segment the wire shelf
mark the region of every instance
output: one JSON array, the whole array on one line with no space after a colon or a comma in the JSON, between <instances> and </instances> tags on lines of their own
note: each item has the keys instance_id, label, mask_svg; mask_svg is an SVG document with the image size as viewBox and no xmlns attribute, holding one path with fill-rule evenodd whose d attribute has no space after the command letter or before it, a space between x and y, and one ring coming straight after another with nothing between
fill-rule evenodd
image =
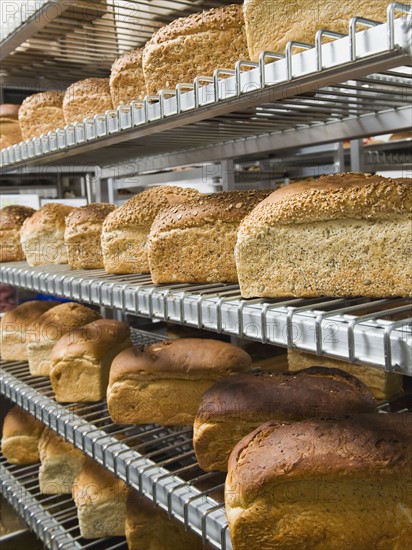
<instances>
[{"instance_id":1,"label":"wire shelf","mask_svg":"<svg viewBox=\"0 0 412 550\"><path fill-rule=\"evenodd\" d=\"M412 376L412 301L405 299L370 299L364 298L342 299L321 298L311 299L242 299L237 284L220 284L198 285L179 284L154 286L149 275L109 275L102 270L72 270L66 265L54 265L30 267L24 262L3 264L0 268L0 281L10 285L86 303L118 309L130 314L171 322L249 339L343 359L355 363L371 364L386 370Z\"/></svg>"},{"instance_id":2,"label":"wire shelf","mask_svg":"<svg viewBox=\"0 0 412 550\"><path fill-rule=\"evenodd\" d=\"M223 550L231 550L231 545L223 503L223 487L225 476L220 473L204 473L198 466L192 444L192 427L168 428L155 425L135 426L119 426L112 422L105 401L94 403L76 403L63 406L55 402L49 379L42 377L31 377L27 362L1 362L0 393L21 407L82 451L165 510L173 517L202 537L204 542ZM146 343L150 340L146 334L133 331L135 343ZM152 342L160 338L153 337Z\"/></svg>"},{"instance_id":3,"label":"wire shelf","mask_svg":"<svg viewBox=\"0 0 412 550\"><path fill-rule=\"evenodd\" d=\"M264 51L256 67L252 69L250 61L239 61L234 69L217 68L213 77L198 76L192 84L179 84L175 90L162 91L159 96L146 98L93 117L1 151L1 165L7 170L32 164L72 162L79 164L112 168L106 177L117 177L119 164L133 160L135 167L128 166L129 174L165 168L175 165L237 157L272 150L284 149L409 129L412 110L410 55L410 37L411 17L395 19L395 12L411 13L408 6L394 2L388 9L388 22L355 33L357 18L352 18L348 35L328 43L322 43L323 30L319 31L312 47L300 53L293 54L293 43L289 43L284 55Z\"/></svg>"}]
</instances>

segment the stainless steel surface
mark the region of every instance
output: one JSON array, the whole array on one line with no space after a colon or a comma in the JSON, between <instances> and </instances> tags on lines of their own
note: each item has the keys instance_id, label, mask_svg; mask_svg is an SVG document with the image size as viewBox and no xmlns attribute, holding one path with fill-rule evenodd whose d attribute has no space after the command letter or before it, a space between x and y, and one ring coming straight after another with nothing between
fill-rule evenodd
<instances>
[{"instance_id":1,"label":"stainless steel surface","mask_svg":"<svg viewBox=\"0 0 412 550\"><path fill-rule=\"evenodd\" d=\"M291 48L287 48L286 57L255 67L248 62L239 62L233 76L221 78L223 70L217 68L214 78L198 77L187 92L179 85L172 96L161 93L159 98L146 98L144 102L133 101L130 106L122 107L30 141L2 150L2 166L8 168L43 163L70 163L109 166L134 159L137 174L148 168L147 163L157 161L159 155L171 154L170 161L180 154L199 153L202 160L219 160L241 156L241 152L257 135L264 139L271 137L270 148L276 149L335 141L345 138L355 138L404 129L410 125L412 93L410 89L410 36L411 19L392 19L388 22L335 40L293 55ZM225 148L225 157L215 158L209 147ZM391 48L383 36L393 36L396 46ZM353 44L356 44L356 59L353 59ZM268 52L263 52L261 60L267 58ZM319 71L320 55L323 69Z\"/></svg>"},{"instance_id":2,"label":"stainless steel surface","mask_svg":"<svg viewBox=\"0 0 412 550\"><path fill-rule=\"evenodd\" d=\"M24 262L4 264L0 268L0 281L27 289L64 297L86 303L115 308L134 315L173 322L226 334L299 349L355 362L371 364L389 371L412 376L412 329L411 300L403 299L376 300L363 298L349 299L320 298L307 300L298 298L266 300L262 299L246 300L241 297L237 284L220 284L198 285L180 284L154 286L149 275L109 275L102 270L71 270L65 265L30 267Z\"/></svg>"},{"instance_id":3,"label":"stainless steel surface","mask_svg":"<svg viewBox=\"0 0 412 550\"><path fill-rule=\"evenodd\" d=\"M138 426L118 426L111 421L105 402L68 404L63 406L53 401L50 381L45 378L35 378L30 375L27 363L1 361L0 393L23 408L127 483L156 503L176 519L201 536L214 547L229 550L231 546L223 504L223 490L224 475L217 473L205 473L198 467L192 445L192 427L168 428L154 425ZM139 331L134 331L133 338L136 345L160 339ZM75 531L73 536L77 543L82 544ZM33 480L29 466L29 480ZM31 494L29 506L33 505Z\"/></svg>"}]
</instances>

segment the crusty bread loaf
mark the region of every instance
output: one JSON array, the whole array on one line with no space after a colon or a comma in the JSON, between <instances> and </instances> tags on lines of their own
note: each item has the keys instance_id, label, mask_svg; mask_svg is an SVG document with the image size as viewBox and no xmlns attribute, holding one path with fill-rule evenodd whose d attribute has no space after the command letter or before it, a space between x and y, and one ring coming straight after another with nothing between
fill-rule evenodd
<instances>
[{"instance_id":1,"label":"crusty bread loaf","mask_svg":"<svg viewBox=\"0 0 412 550\"><path fill-rule=\"evenodd\" d=\"M57 306L44 313L31 325L31 329L27 341L27 350L30 372L33 376L50 376L50 358L53 347L63 335L77 328L101 318L99 314L87 307L73 302L69 302Z\"/></svg>"},{"instance_id":2,"label":"crusty bread loaf","mask_svg":"<svg viewBox=\"0 0 412 550\"><path fill-rule=\"evenodd\" d=\"M314 0L305 0L298 2L289 2L285 0L244 0L244 16L246 28L246 33L250 59L257 60L260 53L265 50L277 52L283 52L288 41L297 41L314 44L316 32L320 29L326 29L340 33L349 34L349 22L351 17L358 16L383 22L387 20L386 11L389 0L369 0L360 2L353 0L339 3Z\"/></svg>"},{"instance_id":3,"label":"crusty bread loaf","mask_svg":"<svg viewBox=\"0 0 412 550\"><path fill-rule=\"evenodd\" d=\"M118 58L113 64L111 68L110 83L110 90L113 105L115 108L122 104L128 104L133 100L142 100L146 94L146 87L142 65L142 58L143 48L139 48L130 51Z\"/></svg>"},{"instance_id":4,"label":"crusty bread loaf","mask_svg":"<svg viewBox=\"0 0 412 550\"><path fill-rule=\"evenodd\" d=\"M111 363L115 356L132 345L130 339L130 328L125 324L116 320L100 319L64 334L54 347L51 353L50 362L50 378L57 402L94 402L105 398L108 382Z\"/></svg>"},{"instance_id":5,"label":"crusty bread loaf","mask_svg":"<svg viewBox=\"0 0 412 550\"><path fill-rule=\"evenodd\" d=\"M230 456L225 499L229 529L234 550L308 550L377 549L404 550L412 545L411 515L412 507L410 486L412 482L412 418L410 414L366 414L340 419L312 419L297 423L268 422L241 440Z\"/></svg>"},{"instance_id":6,"label":"crusty bread loaf","mask_svg":"<svg viewBox=\"0 0 412 550\"><path fill-rule=\"evenodd\" d=\"M372 393L354 377L342 371L314 367L293 373L264 371L247 373L225 379L218 382L203 394L195 420L193 441L197 459L201 468L207 471L215 470L226 471L229 455L237 443L261 424L270 420L288 421L334 414L339 415L375 412L376 406Z\"/></svg>"},{"instance_id":7,"label":"crusty bread loaf","mask_svg":"<svg viewBox=\"0 0 412 550\"><path fill-rule=\"evenodd\" d=\"M113 108L110 92L109 80L102 78L90 78L76 82L68 87L64 95L63 104L63 111L66 124L73 124L77 122L81 122L86 118L103 113L108 110Z\"/></svg>"},{"instance_id":8,"label":"crusty bread loaf","mask_svg":"<svg viewBox=\"0 0 412 550\"><path fill-rule=\"evenodd\" d=\"M126 484L117 478L107 470L89 458L87 458L84 463L80 472L73 485L73 496L77 509L81 536L86 539L116 536L124 536L125 531L127 488Z\"/></svg>"},{"instance_id":9,"label":"crusty bread loaf","mask_svg":"<svg viewBox=\"0 0 412 550\"><path fill-rule=\"evenodd\" d=\"M317 180L309 179L286 186L276 191L253 210L240 225L235 253L242 297L271 297L366 296L371 297L412 296L412 264L410 260L410 232L412 213L412 185L380 176L361 174L336 174L321 177Z\"/></svg>"},{"instance_id":10,"label":"crusty bread loaf","mask_svg":"<svg viewBox=\"0 0 412 550\"><path fill-rule=\"evenodd\" d=\"M28 361L27 350L27 333L31 331L30 326L38 320L42 314L58 304L58 302L52 301L28 301L11 310L5 312L0 325L1 358L4 360L19 361Z\"/></svg>"},{"instance_id":11,"label":"crusty bread loaf","mask_svg":"<svg viewBox=\"0 0 412 550\"><path fill-rule=\"evenodd\" d=\"M296 371L317 365L328 368L340 369L355 376L362 382L369 387L375 398L379 400L385 400L390 399L401 394L403 390L403 379L402 375L394 373L386 373L383 369L372 367L365 365L355 365L348 362L327 357L319 357L313 354L303 352L293 349L288 349L288 365L290 371Z\"/></svg>"},{"instance_id":12,"label":"crusty bread loaf","mask_svg":"<svg viewBox=\"0 0 412 550\"><path fill-rule=\"evenodd\" d=\"M407 131L403 132L399 132L395 133L390 136L389 141L394 141L410 139L412 138L412 132L410 131Z\"/></svg>"},{"instance_id":13,"label":"crusty bread loaf","mask_svg":"<svg viewBox=\"0 0 412 550\"><path fill-rule=\"evenodd\" d=\"M240 59L248 59L248 53L242 9L239 5L229 5L175 20L155 33L145 46L143 54L143 68L148 95L157 94L160 90L174 88L179 83L192 82L197 75L212 75L215 69L220 67L233 69L236 62Z\"/></svg>"},{"instance_id":14,"label":"crusty bread loaf","mask_svg":"<svg viewBox=\"0 0 412 550\"><path fill-rule=\"evenodd\" d=\"M16 205L10 205L0 209L0 262L21 261L25 259L25 258L20 241L20 231L23 224L24 220L32 216L35 212L35 210L29 207Z\"/></svg>"},{"instance_id":15,"label":"crusty bread loaf","mask_svg":"<svg viewBox=\"0 0 412 550\"><path fill-rule=\"evenodd\" d=\"M140 424L158 423L165 425L187 425L192 423L196 414L202 393L218 379L249 370L251 362L250 356L240 348L224 342L213 340L183 338L181 339L152 344L145 347L143 352L136 348L129 348L118 355L112 363L107 398L110 415L114 421L123 424L133 423Z\"/></svg>"},{"instance_id":16,"label":"crusty bread loaf","mask_svg":"<svg viewBox=\"0 0 412 550\"><path fill-rule=\"evenodd\" d=\"M50 264L63 264L67 263L67 255L64 242L65 220L66 216L73 210L73 207L58 203L47 203L42 207L23 223L20 234L21 244L28 263L31 266Z\"/></svg>"},{"instance_id":17,"label":"crusty bread loaf","mask_svg":"<svg viewBox=\"0 0 412 550\"><path fill-rule=\"evenodd\" d=\"M146 498L140 495L137 491L130 489L127 498L127 507L125 528L128 550L201 550L203 547L201 539L191 532L186 531L183 526L175 520L170 519L166 512L155 506Z\"/></svg>"},{"instance_id":18,"label":"crusty bread loaf","mask_svg":"<svg viewBox=\"0 0 412 550\"><path fill-rule=\"evenodd\" d=\"M270 191L265 191L253 191L218 193L197 199L193 201L163 210L155 219L148 238L148 251L151 276L154 283L174 283L178 282L193 283L238 282L234 257L234 249L238 228L241 221L256 205L269 195Z\"/></svg>"},{"instance_id":19,"label":"crusty bread loaf","mask_svg":"<svg viewBox=\"0 0 412 550\"><path fill-rule=\"evenodd\" d=\"M81 471L85 458L83 452L76 448L71 444L60 437L49 429L45 429L42 434L39 441L38 447L41 464L39 471L39 481L40 491L45 494L71 494L75 479Z\"/></svg>"},{"instance_id":20,"label":"crusty bread loaf","mask_svg":"<svg viewBox=\"0 0 412 550\"><path fill-rule=\"evenodd\" d=\"M152 224L157 214L168 206L178 204L200 196L199 192L194 189L174 186L160 186L148 189L136 195L130 199L121 207L107 217L103 225L102 236L102 243L103 257L105 270L109 273L150 273L147 249L147 238Z\"/></svg>"},{"instance_id":21,"label":"crusty bread loaf","mask_svg":"<svg viewBox=\"0 0 412 550\"><path fill-rule=\"evenodd\" d=\"M103 268L103 258L101 248L101 235L103 222L108 215L116 209L115 205L104 203L95 203L74 209L66 218L66 227L64 237L67 250L68 262L71 268L76 269L94 269Z\"/></svg>"},{"instance_id":22,"label":"crusty bread loaf","mask_svg":"<svg viewBox=\"0 0 412 550\"><path fill-rule=\"evenodd\" d=\"M14 406L7 414L4 419L1 446L1 452L9 463L21 465L28 464L33 464L39 461L38 446L39 439L44 428L44 426L33 417L18 406Z\"/></svg>"},{"instance_id":23,"label":"crusty bread loaf","mask_svg":"<svg viewBox=\"0 0 412 550\"><path fill-rule=\"evenodd\" d=\"M7 104L0 104L0 150L22 141L23 140L18 119L18 112L21 105Z\"/></svg>"},{"instance_id":24,"label":"crusty bread loaf","mask_svg":"<svg viewBox=\"0 0 412 550\"><path fill-rule=\"evenodd\" d=\"M24 140L28 140L65 126L62 106L63 100L63 92L42 92L28 97L23 102L20 108L18 116L21 130Z\"/></svg>"}]
</instances>

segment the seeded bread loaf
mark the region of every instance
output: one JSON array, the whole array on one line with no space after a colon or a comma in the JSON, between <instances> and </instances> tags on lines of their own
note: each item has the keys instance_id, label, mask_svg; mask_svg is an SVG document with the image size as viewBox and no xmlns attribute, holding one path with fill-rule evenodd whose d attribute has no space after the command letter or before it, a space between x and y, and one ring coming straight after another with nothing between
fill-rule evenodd
<instances>
[{"instance_id":1,"label":"seeded bread loaf","mask_svg":"<svg viewBox=\"0 0 412 550\"><path fill-rule=\"evenodd\" d=\"M203 392L221 378L249 370L251 363L250 356L240 348L221 341L205 339L180 338L176 340L146 345L144 351L134 348L130 348L117 355L112 364L107 395L108 408L113 421L122 424L146 424L157 423L165 425L188 425L193 423Z\"/></svg>"},{"instance_id":2,"label":"seeded bread loaf","mask_svg":"<svg viewBox=\"0 0 412 550\"><path fill-rule=\"evenodd\" d=\"M142 100L146 94L146 87L142 65L142 61L143 47L130 51L118 58L113 64L111 68L110 83L110 90L113 105L115 108L122 104L128 104L133 100Z\"/></svg>"},{"instance_id":3,"label":"seeded bread loaf","mask_svg":"<svg viewBox=\"0 0 412 550\"><path fill-rule=\"evenodd\" d=\"M86 539L119 536L125 536L126 504L128 489L125 483L116 477L105 468L87 457L80 472L76 478L73 487L73 498L76 505L81 536Z\"/></svg>"},{"instance_id":4,"label":"seeded bread loaf","mask_svg":"<svg viewBox=\"0 0 412 550\"><path fill-rule=\"evenodd\" d=\"M383 22L387 19L386 10L389 0L366 0L357 1L351 0L339 3L314 0L302 0L298 2L290 2L286 0L244 0L244 14L246 29L246 33L250 59L257 60L260 53L265 50L277 52L282 52L289 41L297 41L314 44L316 32L321 29L326 29L340 33L349 34L349 22L352 17L358 16Z\"/></svg>"},{"instance_id":5,"label":"seeded bread loaf","mask_svg":"<svg viewBox=\"0 0 412 550\"><path fill-rule=\"evenodd\" d=\"M230 455L225 494L226 511L233 550L302 550L383 549L402 550L412 545L412 532L411 525L412 505L410 488L412 481L412 418L410 414L365 414L339 419L313 419L295 423L268 422L241 440Z\"/></svg>"},{"instance_id":6,"label":"seeded bread loaf","mask_svg":"<svg viewBox=\"0 0 412 550\"><path fill-rule=\"evenodd\" d=\"M58 203L47 203L37 211L29 218L25 220L22 226L20 234L21 243L23 251L30 266L49 264L67 264L67 254L64 241L65 223L66 216L71 213L74 207Z\"/></svg>"},{"instance_id":7,"label":"seeded bread loaf","mask_svg":"<svg viewBox=\"0 0 412 550\"><path fill-rule=\"evenodd\" d=\"M336 369L331 370L320 367L312 367L295 373L262 371L242 374L219 381L203 394L195 420L193 441L197 459L201 468L207 471L216 470L227 471L227 463L230 453L239 441L263 423L270 420L289 421L334 414L339 415L373 412L377 409L374 399L368 388L352 376Z\"/></svg>"},{"instance_id":8,"label":"seeded bread loaf","mask_svg":"<svg viewBox=\"0 0 412 550\"><path fill-rule=\"evenodd\" d=\"M191 83L197 75L211 76L216 68L226 68L233 69L238 60L248 58L248 53L242 9L240 5L229 5L175 20L155 33L145 46L143 54L143 68L148 95L156 94L163 89L174 89L178 83Z\"/></svg>"},{"instance_id":9,"label":"seeded bread loaf","mask_svg":"<svg viewBox=\"0 0 412 550\"><path fill-rule=\"evenodd\" d=\"M166 209L159 213L152 226L148 241L149 261L151 275L154 283L195 283L238 282L234 257L234 248L240 222L253 208L269 195L271 190L218 193L197 199L190 202Z\"/></svg>"},{"instance_id":10,"label":"seeded bread loaf","mask_svg":"<svg viewBox=\"0 0 412 550\"><path fill-rule=\"evenodd\" d=\"M44 428L44 426L33 417L18 406L14 406L7 414L4 420L1 444L1 452L9 463L18 465L33 464L39 461L38 446L39 440Z\"/></svg>"},{"instance_id":11,"label":"seeded bread loaf","mask_svg":"<svg viewBox=\"0 0 412 550\"><path fill-rule=\"evenodd\" d=\"M50 378L57 402L97 402L105 397L108 383L110 367L115 356L125 349L131 346L129 327L123 323L115 320L99 319L64 334L54 347L50 357Z\"/></svg>"},{"instance_id":12,"label":"seeded bread loaf","mask_svg":"<svg viewBox=\"0 0 412 550\"><path fill-rule=\"evenodd\" d=\"M101 235L103 223L107 216L116 209L115 205L104 203L95 203L77 208L66 217L64 239L67 251L68 261L71 268L76 269L94 269L103 268L103 258L101 248Z\"/></svg>"},{"instance_id":13,"label":"seeded bread loaf","mask_svg":"<svg viewBox=\"0 0 412 550\"><path fill-rule=\"evenodd\" d=\"M1 357L3 360L16 361L28 361L27 348L28 333L32 330L31 326L40 318L42 314L58 304L58 302L52 301L28 301L11 310L5 312L1 320L0 329Z\"/></svg>"},{"instance_id":14,"label":"seeded bread loaf","mask_svg":"<svg viewBox=\"0 0 412 550\"><path fill-rule=\"evenodd\" d=\"M150 273L147 248L147 239L153 222L159 212L172 205L185 202L200 196L199 192L194 189L174 186L158 186L146 190L129 199L125 204L107 217L103 225L102 236L102 246L104 266L107 273Z\"/></svg>"},{"instance_id":15,"label":"seeded bread loaf","mask_svg":"<svg viewBox=\"0 0 412 550\"><path fill-rule=\"evenodd\" d=\"M21 130L24 140L28 140L41 135L65 126L65 122L63 112L63 92L42 92L28 97L23 102L20 108L18 116Z\"/></svg>"},{"instance_id":16,"label":"seeded bread loaf","mask_svg":"<svg viewBox=\"0 0 412 550\"><path fill-rule=\"evenodd\" d=\"M27 350L30 372L33 376L50 376L50 358L53 347L60 339L65 334L75 329L84 325L100 319L100 315L93 310L83 305L72 302L68 302L57 306L44 313L31 325L31 329L27 339Z\"/></svg>"},{"instance_id":17,"label":"seeded bread loaf","mask_svg":"<svg viewBox=\"0 0 412 550\"><path fill-rule=\"evenodd\" d=\"M403 379L402 375L394 373L388 373L380 368L371 367L366 365L356 365L344 361L322 356L319 357L313 354L303 352L293 349L288 349L288 366L290 371L298 371L315 365L335 369L340 369L356 377L367 386L368 386L376 399L381 400L388 400L403 393Z\"/></svg>"},{"instance_id":18,"label":"seeded bread loaf","mask_svg":"<svg viewBox=\"0 0 412 550\"><path fill-rule=\"evenodd\" d=\"M39 471L39 484L41 493L46 494L71 494L74 481L77 476L80 472L86 456L78 449L49 429L45 429L40 438L38 447L41 464Z\"/></svg>"},{"instance_id":19,"label":"seeded bread loaf","mask_svg":"<svg viewBox=\"0 0 412 550\"><path fill-rule=\"evenodd\" d=\"M18 112L21 105L7 104L0 104L0 150L20 142L23 140L18 119Z\"/></svg>"},{"instance_id":20,"label":"seeded bread loaf","mask_svg":"<svg viewBox=\"0 0 412 550\"><path fill-rule=\"evenodd\" d=\"M36 211L29 207L17 205L10 205L0 210L0 262L21 261L25 259L20 240L20 231L24 221L33 215Z\"/></svg>"},{"instance_id":21,"label":"seeded bread loaf","mask_svg":"<svg viewBox=\"0 0 412 550\"><path fill-rule=\"evenodd\" d=\"M113 108L110 92L109 80L102 78L91 78L79 81L71 85L65 92L63 102L64 119L66 124L73 124L77 122L81 122L86 118L99 114L105 113L105 111Z\"/></svg>"},{"instance_id":22,"label":"seeded bread loaf","mask_svg":"<svg viewBox=\"0 0 412 550\"><path fill-rule=\"evenodd\" d=\"M303 180L277 190L250 213L240 225L235 253L242 297L277 297L362 296L373 297L412 296L412 264L410 260L410 231L412 215L412 185L404 181L364 174L349 173L325 176L315 179Z\"/></svg>"}]
</instances>

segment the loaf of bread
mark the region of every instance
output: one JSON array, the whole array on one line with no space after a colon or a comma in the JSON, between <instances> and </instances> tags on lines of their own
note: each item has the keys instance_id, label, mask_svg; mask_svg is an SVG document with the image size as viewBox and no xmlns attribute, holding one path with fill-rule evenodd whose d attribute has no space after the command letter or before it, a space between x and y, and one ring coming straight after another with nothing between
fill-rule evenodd
<instances>
[{"instance_id":1,"label":"loaf of bread","mask_svg":"<svg viewBox=\"0 0 412 550\"><path fill-rule=\"evenodd\" d=\"M27 339L27 350L30 372L33 376L50 376L50 358L53 347L60 339L64 335L77 328L101 318L99 314L87 307L73 302L68 302L57 306L44 313L31 325L31 329Z\"/></svg>"},{"instance_id":2,"label":"loaf of bread","mask_svg":"<svg viewBox=\"0 0 412 550\"><path fill-rule=\"evenodd\" d=\"M228 68L233 69L236 62L241 59L248 59L248 53L243 16L241 6L235 5L229 5L175 20L170 24L158 30L146 44L143 54L143 68L148 94L153 95L164 89L174 89L178 83L190 83L199 75L213 75L214 70L218 68Z\"/></svg>"},{"instance_id":3,"label":"loaf of bread","mask_svg":"<svg viewBox=\"0 0 412 550\"><path fill-rule=\"evenodd\" d=\"M1 320L0 329L1 357L3 360L16 361L28 361L27 350L27 344L28 334L31 330L31 325L37 321L42 314L58 304L58 302L52 301L28 301L11 310L5 312Z\"/></svg>"},{"instance_id":4,"label":"loaf of bread","mask_svg":"<svg viewBox=\"0 0 412 550\"><path fill-rule=\"evenodd\" d=\"M201 550L203 547L201 539L191 532L186 531L182 524L169 518L166 512L155 506L146 498L140 495L137 491L130 489L127 498L125 530L128 550Z\"/></svg>"},{"instance_id":5,"label":"loaf of bread","mask_svg":"<svg viewBox=\"0 0 412 550\"><path fill-rule=\"evenodd\" d=\"M20 240L20 231L24 221L35 213L35 210L29 207L16 205L12 205L4 207L0 211L0 262L21 261L25 259Z\"/></svg>"},{"instance_id":6,"label":"loaf of bread","mask_svg":"<svg viewBox=\"0 0 412 550\"><path fill-rule=\"evenodd\" d=\"M412 507L410 486L412 482L412 418L410 414L366 414L339 419L312 419L297 423L280 423L275 420L264 424L240 441L231 454L225 492L226 511L233 550L306 550L379 549L404 550L412 545L411 515Z\"/></svg>"},{"instance_id":7,"label":"loaf of bread","mask_svg":"<svg viewBox=\"0 0 412 550\"><path fill-rule=\"evenodd\" d=\"M240 226L235 254L242 297L275 297L364 296L373 297L412 296L412 263L410 259L410 231L412 215L412 185L380 176L348 173L323 176L317 180L308 179L281 188L256 207Z\"/></svg>"},{"instance_id":8,"label":"loaf of bread","mask_svg":"<svg viewBox=\"0 0 412 550\"><path fill-rule=\"evenodd\" d=\"M39 471L39 481L40 491L45 494L72 494L72 490L75 479L79 474L82 468L85 458L84 454L49 429L45 429L40 438L38 447L41 464Z\"/></svg>"},{"instance_id":9,"label":"loaf of bread","mask_svg":"<svg viewBox=\"0 0 412 550\"><path fill-rule=\"evenodd\" d=\"M200 196L199 192L194 189L174 186L161 186L148 189L131 198L121 207L107 217L103 225L102 236L102 244L104 267L107 272L120 274L131 273L150 273L147 249L147 239L152 224L157 214L169 206L178 204Z\"/></svg>"},{"instance_id":10,"label":"loaf of bread","mask_svg":"<svg viewBox=\"0 0 412 550\"><path fill-rule=\"evenodd\" d=\"M103 222L108 215L115 210L116 206L106 203L95 203L74 209L66 218L66 227L64 237L67 250L68 262L71 268L76 269L94 269L103 268L103 258L101 248L101 235Z\"/></svg>"},{"instance_id":11,"label":"loaf of bread","mask_svg":"<svg viewBox=\"0 0 412 550\"><path fill-rule=\"evenodd\" d=\"M33 464L39 461L38 446L39 440L44 428L44 426L33 417L18 406L14 406L7 414L4 419L1 444L1 451L3 455L9 463L18 465Z\"/></svg>"},{"instance_id":12,"label":"loaf of bread","mask_svg":"<svg viewBox=\"0 0 412 550\"><path fill-rule=\"evenodd\" d=\"M125 349L131 346L129 327L123 323L115 320L101 319L75 329L63 335L53 348L50 359L50 377L56 401L61 402L93 402L101 400L105 397L108 384L110 367L115 356Z\"/></svg>"},{"instance_id":13,"label":"loaf of bread","mask_svg":"<svg viewBox=\"0 0 412 550\"><path fill-rule=\"evenodd\" d=\"M289 2L285 0L244 0L244 16L246 28L246 33L250 59L257 60L261 51L283 52L288 41L298 41L314 45L316 32L321 29L325 29L349 35L349 22L352 17L358 16L383 22L387 19L386 10L389 0L370 0L360 3L353 0L339 3L314 0L305 0L301 2Z\"/></svg>"},{"instance_id":14,"label":"loaf of bread","mask_svg":"<svg viewBox=\"0 0 412 550\"><path fill-rule=\"evenodd\" d=\"M154 283L197 283L238 282L234 254L238 228L241 221L253 208L269 195L270 191L253 191L218 193L197 199L193 201L163 210L155 219L148 238L148 251L151 276Z\"/></svg>"},{"instance_id":15,"label":"loaf of bread","mask_svg":"<svg viewBox=\"0 0 412 550\"><path fill-rule=\"evenodd\" d=\"M115 108L123 104L128 104L133 100L143 100L146 95L146 87L142 65L142 58L143 48L139 48L130 51L118 58L113 64L111 68L110 83L110 89L113 106Z\"/></svg>"},{"instance_id":16,"label":"loaf of bread","mask_svg":"<svg viewBox=\"0 0 412 550\"><path fill-rule=\"evenodd\" d=\"M47 203L37 211L29 218L25 220L22 226L20 235L23 251L30 266L49 264L63 264L67 263L67 257L66 248L64 243L65 221L66 216L73 210L73 207L58 203Z\"/></svg>"},{"instance_id":17,"label":"loaf of bread","mask_svg":"<svg viewBox=\"0 0 412 550\"><path fill-rule=\"evenodd\" d=\"M395 133L390 136L389 141L395 141L411 139L412 137L412 132L410 131L407 131L403 132L399 132Z\"/></svg>"},{"instance_id":18,"label":"loaf of bread","mask_svg":"<svg viewBox=\"0 0 412 550\"><path fill-rule=\"evenodd\" d=\"M107 398L109 411L113 421L122 424L134 423L139 424L187 425L192 424L199 406L201 395L216 381L226 376L237 374L249 370L251 363L250 356L240 348L224 342L214 340L184 338L176 340L146 345L143 352L136 348L129 348L118 355L112 363Z\"/></svg>"},{"instance_id":19,"label":"loaf of bread","mask_svg":"<svg viewBox=\"0 0 412 550\"><path fill-rule=\"evenodd\" d=\"M7 104L0 104L0 149L3 149L20 142L23 140L18 119L18 112L21 105Z\"/></svg>"},{"instance_id":20,"label":"loaf of bread","mask_svg":"<svg viewBox=\"0 0 412 550\"><path fill-rule=\"evenodd\" d=\"M87 539L125 535L126 503L128 490L126 484L117 478L107 470L89 458L86 458L80 473L76 478L73 487L73 498L76 504L81 536Z\"/></svg>"},{"instance_id":21,"label":"loaf of bread","mask_svg":"<svg viewBox=\"0 0 412 550\"><path fill-rule=\"evenodd\" d=\"M335 369L327 369L320 367L313 367L295 373L263 371L246 373L219 381L203 394L195 420L193 441L197 459L201 468L207 471L215 470L226 471L229 455L237 443L261 424L270 420L282 422L314 417L374 412L376 408L374 398L368 388L351 375Z\"/></svg>"},{"instance_id":22,"label":"loaf of bread","mask_svg":"<svg viewBox=\"0 0 412 550\"><path fill-rule=\"evenodd\" d=\"M356 365L344 361L322 356L322 357L292 349L288 349L288 365L290 371L296 371L317 365L328 368L339 369L349 373L357 378L369 388L374 396L378 400L387 400L402 394L403 390L403 376L395 373L386 373L383 369L364 365Z\"/></svg>"},{"instance_id":23,"label":"loaf of bread","mask_svg":"<svg viewBox=\"0 0 412 550\"><path fill-rule=\"evenodd\" d=\"M35 94L26 98L21 105L18 115L21 130L24 140L29 140L59 128L64 128L65 124L63 113L63 92L44 92Z\"/></svg>"},{"instance_id":24,"label":"loaf of bread","mask_svg":"<svg viewBox=\"0 0 412 550\"><path fill-rule=\"evenodd\" d=\"M68 87L64 95L63 104L63 110L66 125L81 122L86 118L91 117L95 115L104 113L108 110L113 108L110 92L109 80L102 78L89 78L84 80L78 81Z\"/></svg>"}]
</instances>

